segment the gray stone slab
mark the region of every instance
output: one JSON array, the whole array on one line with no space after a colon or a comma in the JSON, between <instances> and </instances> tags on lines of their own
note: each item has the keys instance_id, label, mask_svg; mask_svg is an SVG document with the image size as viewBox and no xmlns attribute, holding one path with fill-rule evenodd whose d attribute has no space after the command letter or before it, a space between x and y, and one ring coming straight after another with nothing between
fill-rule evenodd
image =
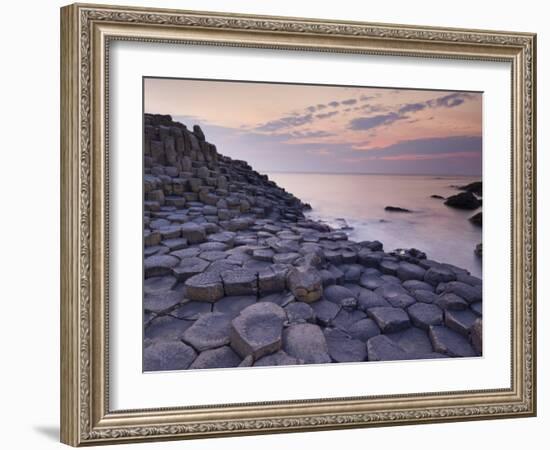
<instances>
[{"instance_id":1,"label":"gray stone slab","mask_svg":"<svg viewBox=\"0 0 550 450\"><path fill-rule=\"evenodd\" d=\"M196 353L193 348L178 340L173 341L159 342L154 342L144 349L143 363L145 371L182 370L188 369L196 357Z\"/></svg>"},{"instance_id":2,"label":"gray stone slab","mask_svg":"<svg viewBox=\"0 0 550 450\"><path fill-rule=\"evenodd\" d=\"M434 290L433 286L423 281L415 280L407 280L402 283L402 286L406 289L413 295L415 291L419 290L423 290L431 292L435 291Z\"/></svg>"},{"instance_id":3,"label":"gray stone slab","mask_svg":"<svg viewBox=\"0 0 550 450\"><path fill-rule=\"evenodd\" d=\"M447 327L461 334L466 337L469 337L471 329L475 322L478 317L475 313L468 309L458 311L446 310L444 322Z\"/></svg>"},{"instance_id":4,"label":"gray stone slab","mask_svg":"<svg viewBox=\"0 0 550 450\"><path fill-rule=\"evenodd\" d=\"M358 299L358 307L364 311L374 307L387 307L391 306L389 302L383 297L379 294L370 290L366 289L362 289L359 294Z\"/></svg>"},{"instance_id":5,"label":"gray stone slab","mask_svg":"<svg viewBox=\"0 0 550 450\"><path fill-rule=\"evenodd\" d=\"M402 295L393 296L388 298L387 301L394 307L405 309L417 302L416 301L415 298L407 294L400 294Z\"/></svg>"},{"instance_id":6,"label":"gray stone slab","mask_svg":"<svg viewBox=\"0 0 550 450\"><path fill-rule=\"evenodd\" d=\"M227 296L256 295L258 294L258 274L256 271L245 269L236 269L223 272L221 276L226 297Z\"/></svg>"},{"instance_id":7,"label":"gray stone slab","mask_svg":"<svg viewBox=\"0 0 550 450\"><path fill-rule=\"evenodd\" d=\"M305 267L291 268L287 274L286 283L288 288L298 300L308 303L316 302L321 298L323 291L322 279L318 271L314 269Z\"/></svg>"},{"instance_id":8,"label":"gray stone slab","mask_svg":"<svg viewBox=\"0 0 550 450\"><path fill-rule=\"evenodd\" d=\"M228 346L224 346L214 349L206 350L200 353L189 367L189 369L203 369L226 368L238 367L241 362L241 358Z\"/></svg>"},{"instance_id":9,"label":"gray stone slab","mask_svg":"<svg viewBox=\"0 0 550 450\"><path fill-rule=\"evenodd\" d=\"M193 346L199 352L229 344L230 338L231 316L227 314L213 312L200 315L198 319L183 334L182 339L187 343Z\"/></svg>"},{"instance_id":10,"label":"gray stone slab","mask_svg":"<svg viewBox=\"0 0 550 450\"><path fill-rule=\"evenodd\" d=\"M424 281L433 286L437 286L440 282L448 282L456 280L456 275L453 271L448 268L444 267L440 265L436 265L429 268L426 272L424 277Z\"/></svg>"},{"instance_id":11,"label":"gray stone slab","mask_svg":"<svg viewBox=\"0 0 550 450\"><path fill-rule=\"evenodd\" d=\"M210 264L209 262L197 257L188 257L180 260L179 264L173 267L172 268L172 273L175 278L180 281L185 281L195 275L199 274L203 272L207 269Z\"/></svg>"},{"instance_id":12,"label":"gray stone slab","mask_svg":"<svg viewBox=\"0 0 550 450\"><path fill-rule=\"evenodd\" d=\"M419 355L429 354L434 351L427 331L413 326L404 330L389 334L386 335L397 344L406 352L410 354Z\"/></svg>"},{"instance_id":13,"label":"gray stone slab","mask_svg":"<svg viewBox=\"0 0 550 450\"><path fill-rule=\"evenodd\" d=\"M285 311L279 306L273 303L267 302L260 302L252 305L242 310L238 316L232 320L230 337L231 347L243 358L251 354L255 360L281 349L283 324L287 319Z\"/></svg>"},{"instance_id":14,"label":"gray stone slab","mask_svg":"<svg viewBox=\"0 0 550 450\"><path fill-rule=\"evenodd\" d=\"M171 316L166 315L164 316L158 316L151 320L149 324L145 329L144 334L145 338L156 341L162 341L177 340L182 338L184 333L192 324L192 322L178 319Z\"/></svg>"},{"instance_id":15,"label":"gray stone slab","mask_svg":"<svg viewBox=\"0 0 550 450\"><path fill-rule=\"evenodd\" d=\"M345 362L357 362L364 361L367 356L366 343L352 337L338 329L332 329L326 328L324 332L329 354L333 361L340 363Z\"/></svg>"},{"instance_id":16,"label":"gray stone slab","mask_svg":"<svg viewBox=\"0 0 550 450\"><path fill-rule=\"evenodd\" d=\"M433 292L426 290L415 290L412 294L418 302L427 303L432 304L430 303L435 303L438 298L438 296Z\"/></svg>"},{"instance_id":17,"label":"gray stone slab","mask_svg":"<svg viewBox=\"0 0 550 450\"><path fill-rule=\"evenodd\" d=\"M383 333L389 333L398 331L410 327L410 320L408 315L402 308L386 307L376 307L368 309L367 313L370 318L374 319Z\"/></svg>"},{"instance_id":18,"label":"gray stone slab","mask_svg":"<svg viewBox=\"0 0 550 450\"><path fill-rule=\"evenodd\" d=\"M175 287L177 283L177 279L172 276L161 276L159 277L152 277L144 279L144 294L149 295L156 295L165 293Z\"/></svg>"},{"instance_id":19,"label":"gray stone slab","mask_svg":"<svg viewBox=\"0 0 550 450\"><path fill-rule=\"evenodd\" d=\"M367 357L369 361L378 361L401 360L409 359L408 354L398 345L386 335L378 335L370 338L367 342Z\"/></svg>"},{"instance_id":20,"label":"gray stone slab","mask_svg":"<svg viewBox=\"0 0 550 450\"><path fill-rule=\"evenodd\" d=\"M396 276L402 281L412 280L416 280L423 281L426 270L418 265L406 262L400 262L396 272Z\"/></svg>"},{"instance_id":21,"label":"gray stone slab","mask_svg":"<svg viewBox=\"0 0 550 450\"><path fill-rule=\"evenodd\" d=\"M254 362L253 366L285 366L303 364L304 362L297 358L290 356L282 350L279 351L263 357Z\"/></svg>"},{"instance_id":22,"label":"gray stone slab","mask_svg":"<svg viewBox=\"0 0 550 450\"><path fill-rule=\"evenodd\" d=\"M458 281L452 281L445 284L444 292L448 293L452 293L460 297L465 300L469 303L473 303L482 301L482 290L481 285L471 286L465 283Z\"/></svg>"},{"instance_id":23,"label":"gray stone slab","mask_svg":"<svg viewBox=\"0 0 550 450\"><path fill-rule=\"evenodd\" d=\"M482 302L476 302L471 304L470 303L470 308L477 316L481 317L482 315Z\"/></svg>"},{"instance_id":24,"label":"gray stone slab","mask_svg":"<svg viewBox=\"0 0 550 450\"><path fill-rule=\"evenodd\" d=\"M288 322L292 323L303 322L310 322L314 323L316 319L315 313L310 305L306 303L302 302L294 302L289 304L284 308L286 312L288 318Z\"/></svg>"},{"instance_id":25,"label":"gray stone slab","mask_svg":"<svg viewBox=\"0 0 550 450\"><path fill-rule=\"evenodd\" d=\"M400 284L390 283L386 283L374 291L374 292L378 294L387 299L395 297L399 295L408 294L408 293Z\"/></svg>"},{"instance_id":26,"label":"gray stone slab","mask_svg":"<svg viewBox=\"0 0 550 450\"><path fill-rule=\"evenodd\" d=\"M323 299L318 301L311 304L312 308L314 311L318 322L325 326L330 324L341 310L341 306Z\"/></svg>"},{"instance_id":27,"label":"gray stone slab","mask_svg":"<svg viewBox=\"0 0 550 450\"><path fill-rule=\"evenodd\" d=\"M205 272L194 276L193 276L185 281L186 293L187 297L192 300L210 302L214 302L224 297L224 290L221 278L218 274L211 272Z\"/></svg>"},{"instance_id":28,"label":"gray stone slab","mask_svg":"<svg viewBox=\"0 0 550 450\"><path fill-rule=\"evenodd\" d=\"M258 299L258 302L269 302L274 303L282 307L287 305L295 300L295 298L293 294L287 291L283 292L274 293L263 296Z\"/></svg>"},{"instance_id":29,"label":"gray stone slab","mask_svg":"<svg viewBox=\"0 0 550 450\"><path fill-rule=\"evenodd\" d=\"M445 310L463 310L468 308L468 303L463 299L455 294L451 293L446 293L441 295L440 295L434 303L441 308Z\"/></svg>"},{"instance_id":30,"label":"gray stone slab","mask_svg":"<svg viewBox=\"0 0 550 450\"><path fill-rule=\"evenodd\" d=\"M172 267L176 266L179 262L178 258L168 255L154 255L149 257L144 260L144 273L146 278L151 277L163 276L170 275Z\"/></svg>"},{"instance_id":31,"label":"gray stone slab","mask_svg":"<svg viewBox=\"0 0 550 450\"><path fill-rule=\"evenodd\" d=\"M331 363L331 359L328 353L328 346L324 334L319 326L307 323L300 323L291 325L283 331L283 349L288 355L304 361L305 364Z\"/></svg>"},{"instance_id":32,"label":"gray stone slab","mask_svg":"<svg viewBox=\"0 0 550 450\"><path fill-rule=\"evenodd\" d=\"M470 341L474 349L478 355L482 355L482 338L483 340L482 333L482 322L481 318L477 318L474 324L471 328L470 333Z\"/></svg>"},{"instance_id":33,"label":"gray stone slab","mask_svg":"<svg viewBox=\"0 0 550 450\"><path fill-rule=\"evenodd\" d=\"M193 320L198 319L201 314L209 313L212 312L212 304L205 302L187 301L176 308L170 312L170 316L171 315L180 319Z\"/></svg>"},{"instance_id":34,"label":"gray stone slab","mask_svg":"<svg viewBox=\"0 0 550 450\"><path fill-rule=\"evenodd\" d=\"M459 357L476 356L476 352L466 338L460 334L444 326L431 326L429 330L429 334L434 350L440 353L453 357Z\"/></svg>"},{"instance_id":35,"label":"gray stone slab","mask_svg":"<svg viewBox=\"0 0 550 450\"><path fill-rule=\"evenodd\" d=\"M443 322L443 310L437 306L432 304L422 303L419 302L410 306L407 311L413 324L418 327L423 329L428 330L430 325L441 325Z\"/></svg>"},{"instance_id":36,"label":"gray stone slab","mask_svg":"<svg viewBox=\"0 0 550 450\"><path fill-rule=\"evenodd\" d=\"M355 298L354 293L348 289L342 286L338 285L331 285L324 288L323 298L336 304L341 305L344 300L351 298Z\"/></svg>"},{"instance_id":37,"label":"gray stone slab","mask_svg":"<svg viewBox=\"0 0 550 450\"><path fill-rule=\"evenodd\" d=\"M360 310L354 310L350 311L343 308L338 312L336 317L331 321L331 325L342 330L347 332L348 330L354 323L367 317L366 313Z\"/></svg>"},{"instance_id":38,"label":"gray stone slab","mask_svg":"<svg viewBox=\"0 0 550 450\"><path fill-rule=\"evenodd\" d=\"M254 296L231 296L229 297L225 297L217 301L214 305L214 312L218 312L228 314L235 318L243 309L257 302L257 298Z\"/></svg>"}]
</instances>

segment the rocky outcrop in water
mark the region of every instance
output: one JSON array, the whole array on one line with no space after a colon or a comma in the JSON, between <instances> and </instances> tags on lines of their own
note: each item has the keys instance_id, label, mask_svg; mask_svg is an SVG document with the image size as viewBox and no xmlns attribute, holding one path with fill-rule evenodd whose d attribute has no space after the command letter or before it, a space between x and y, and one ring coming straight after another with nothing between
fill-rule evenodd
<instances>
[{"instance_id":1,"label":"rocky outcrop in water","mask_svg":"<svg viewBox=\"0 0 550 450\"><path fill-rule=\"evenodd\" d=\"M144 196L144 370L163 370L329 363L468 356L481 355L482 281L456 266L429 260L421 250L407 249L386 252L379 241L351 242L345 232L307 218L304 214L310 207L243 162L223 156L207 141L201 128L195 125L192 131L167 116L145 114Z\"/></svg>"},{"instance_id":2,"label":"rocky outcrop in water","mask_svg":"<svg viewBox=\"0 0 550 450\"><path fill-rule=\"evenodd\" d=\"M456 208L461 209L471 210L476 209L481 206L481 202L475 195L470 192L463 192L449 197L444 201L445 205Z\"/></svg>"}]
</instances>

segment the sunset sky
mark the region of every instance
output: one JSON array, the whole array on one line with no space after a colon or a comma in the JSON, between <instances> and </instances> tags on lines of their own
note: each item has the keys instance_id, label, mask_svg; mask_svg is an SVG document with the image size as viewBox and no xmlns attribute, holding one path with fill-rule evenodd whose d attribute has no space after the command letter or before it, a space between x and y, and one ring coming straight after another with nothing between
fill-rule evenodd
<instances>
[{"instance_id":1,"label":"sunset sky","mask_svg":"<svg viewBox=\"0 0 550 450\"><path fill-rule=\"evenodd\" d=\"M369 88L188 80L145 78L144 83L144 112L167 114L191 128L195 124L200 124L208 141L216 145L221 154L248 161L259 172L312 172L481 175L482 165L482 93L384 88Z\"/></svg>"}]
</instances>

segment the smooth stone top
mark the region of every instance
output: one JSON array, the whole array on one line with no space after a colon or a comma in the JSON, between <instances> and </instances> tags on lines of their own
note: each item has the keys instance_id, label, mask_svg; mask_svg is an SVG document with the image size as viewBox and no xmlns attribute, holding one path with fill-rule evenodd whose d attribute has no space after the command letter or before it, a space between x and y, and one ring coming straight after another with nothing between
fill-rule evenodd
<instances>
[{"instance_id":1,"label":"smooth stone top","mask_svg":"<svg viewBox=\"0 0 550 450\"><path fill-rule=\"evenodd\" d=\"M282 333L283 325L287 318L285 311L279 306L270 302L259 302L245 308L231 323L231 347L243 358L251 354L255 360L264 356L277 351L281 348L282 342Z\"/></svg>"}]
</instances>

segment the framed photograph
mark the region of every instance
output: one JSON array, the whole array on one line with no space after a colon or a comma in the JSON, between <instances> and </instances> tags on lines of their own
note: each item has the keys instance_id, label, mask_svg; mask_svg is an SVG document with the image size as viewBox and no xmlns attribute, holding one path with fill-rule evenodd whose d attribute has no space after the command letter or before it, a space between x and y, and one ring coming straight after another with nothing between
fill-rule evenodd
<instances>
[{"instance_id":1,"label":"framed photograph","mask_svg":"<svg viewBox=\"0 0 550 450\"><path fill-rule=\"evenodd\" d=\"M62 212L61 347L61 441L69 445L83 445L532 416L536 414L535 278L536 274L535 142L536 35L529 33L457 29L75 4L61 9Z\"/></svg>"}]
</instances>

